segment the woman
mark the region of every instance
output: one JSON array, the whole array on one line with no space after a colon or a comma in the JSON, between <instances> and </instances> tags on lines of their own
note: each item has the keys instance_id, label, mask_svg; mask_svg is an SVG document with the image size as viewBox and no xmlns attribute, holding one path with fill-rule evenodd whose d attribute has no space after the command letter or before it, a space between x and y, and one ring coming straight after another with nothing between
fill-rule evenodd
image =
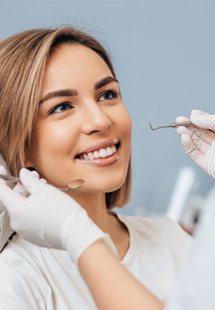
<instances>
[{"instance_id":1,"label":"woman","mask_svg":"<svg viewBox=\"0 0 215 310\"><path fill-rule=\"evenodd\" d=\"M91 246L105 241L109 248L117 258L135 277L134 281L141 281L152 293L145 290L149 302L159 310L169 293L174 281L175 275L184 263L190 244L190 237L175 223L167 219L147 219L140 217L119 216L111 210L114 206L121 207L126 203L129 197L130 173L130 153L131 125L129 116L122 99L118 82L110 60L104 48L93 38L89 35L71 28L60 29L36 29L17 34L1 42L0 47L0 149L13 175L18 175L21 168L25 167L38 172L51 186L38 179L38 174L21 169L20 180L29 194L24 193L22 185L12 191L1 179L1 199L7 208L10 216L12 228L18 233L0 255L0 307L9 309L95 309L96 305L78 267L85 252ZM77 190L61 191L55 187L65 187L73 181L80 178L84 180L83 186ZM110 291L111 287L109 282L105 291ZM96 300L98 307L103 307ZM94 290L101 289L95 285ZM131 300L136 296L132 293ZM23 240L22 236L31 242ZM20 218L26 221L21 223ZM122 299L119 304L123 306Z\"/></svg>"}]
</instances>

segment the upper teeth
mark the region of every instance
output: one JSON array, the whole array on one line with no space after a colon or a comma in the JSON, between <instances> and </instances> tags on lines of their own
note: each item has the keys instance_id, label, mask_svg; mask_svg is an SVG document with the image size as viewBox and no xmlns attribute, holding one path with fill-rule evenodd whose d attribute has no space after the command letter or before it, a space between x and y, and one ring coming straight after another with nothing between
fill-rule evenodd
<instances>
[{"instance_id":1,"label":"upper teeth","mask_svg":"<svg viewBox=\"0 0 215 310\"><path fill-rule=\"evenodd\" d=\"M110 156L116 152L116 146L114 145L112 146L108 146L110 147L100 149L93 152L86 153L81 155L81 158L87 160L93 160L99 158L104 158Z\"/></svg>"}]
</instances>

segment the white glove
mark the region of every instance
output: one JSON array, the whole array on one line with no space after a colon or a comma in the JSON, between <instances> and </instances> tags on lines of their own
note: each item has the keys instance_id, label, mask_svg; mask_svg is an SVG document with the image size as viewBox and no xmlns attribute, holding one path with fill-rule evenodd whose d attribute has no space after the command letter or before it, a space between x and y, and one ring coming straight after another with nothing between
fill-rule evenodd
<instances>
[{"instance_id":1,"label":"white glove","mask_svg":"<svg viewBox=\"0 0 215 310\"><path fill-rule=\"evenodd\" d=\"M210 115L204 112L197 110L192 110L190 119L194 126L185 127L181 126L177 128L178 135L181 135L181 140L186 153L189 155L192 160L211 176L215 179L215 115ZM184 117L178 117L175 122L181 122L190 120Z\"/></svg>"},{"instance_id":2,"label":"white glove","mask_svg":"<svg viewBox=\"0 0 215 310\"><path fill-rule=\"evenodd\" d=\"M37 176L26 169L20 169L20 178L23 185L29 194L27 197L20 193L20 187L17 193L15 188L13 190L7 185L5 181L0 180L0 199L6 208L10 218L11 226L21 237L39 246L67 250L76 264L80 256L92 243L101 238L105 240L111 249L113 249L113 244L109 236L99 229L91 219L87 215L86 211L73 199L70 196L51 185L45 183ZM4 167L0 165L0 173L5 173Z\"/></svg>"}]
</instances>

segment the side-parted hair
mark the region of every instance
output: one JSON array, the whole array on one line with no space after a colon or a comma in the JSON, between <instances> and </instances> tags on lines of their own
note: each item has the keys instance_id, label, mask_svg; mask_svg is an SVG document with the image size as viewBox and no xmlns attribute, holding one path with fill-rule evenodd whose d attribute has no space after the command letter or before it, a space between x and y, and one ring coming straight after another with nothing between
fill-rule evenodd
<instances>
[{"instance_id":1,"label":"side-parted hair","mask_svg":"<svg viewBox=\"0 0 215 310\"><path fill-rule=\"evenodd\" d=\"M100 42L87 33L71 27L63 27L52 29L34 29L18 33L0 42L0 151L5 159L9 168L13 174L17 176L21 168L24 167L25 159L25 149L31 145L32 133L37 116L42 87L46 65L50 55L58 46L66 43L73 44L81 44L95 51L105 62L111 71L114 77L116 77L110 57ZM129 161L128 172L124 183L120 189L110 193L106 193L106 197L107 209L115 206L120 207L127 203L130 195L131 177L131 166Z\"/></svg>"}]
</instances>

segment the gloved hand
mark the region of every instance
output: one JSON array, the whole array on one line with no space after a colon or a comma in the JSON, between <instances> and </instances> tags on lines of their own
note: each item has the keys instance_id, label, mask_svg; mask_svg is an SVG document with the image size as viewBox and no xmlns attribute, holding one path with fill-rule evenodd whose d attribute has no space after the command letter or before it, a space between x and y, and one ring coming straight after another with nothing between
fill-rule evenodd
<instances>
[{"instance_id":1,"label":"gloved hand","mask_svg":"<svg viewBox=\"0 0 215 310\"><path fill-rule=\"evenodd\" d=\"M87 215L86 211L73 199L68 195L51 185L47 184L36 175L26 169L20 169L20 178L23 185L29 194L28 196L21 193L20 184L17 193L17 188L11 189L4 180L0 179L0 199L6 208L10 218L11 226L21 237L37 245L44 247L67 250L73 261L77 263L80 256L92 243L101 238L105 240L111 249L113 249L113 244L109 236L99 229L91 219ZM3 166L0 166L0 173L6 172Z\"/></svg>"},{"instance_id":2,"label":"gloved hand","mask_svg":"<svg viewBox=\"0 0 215 310\"><path fill-rule=\"evenodd\" d=\"M211 176L215 179L215 115L211 115L201 111L197 110L192 110L190 119L194 126L185 127L181 126L177 128L178 135L181 135L181 140L186 153L189 155L192 160ZM190 120L184 117L178 117L175 122L181 122Z\"/></svg>"}]
</instances>

